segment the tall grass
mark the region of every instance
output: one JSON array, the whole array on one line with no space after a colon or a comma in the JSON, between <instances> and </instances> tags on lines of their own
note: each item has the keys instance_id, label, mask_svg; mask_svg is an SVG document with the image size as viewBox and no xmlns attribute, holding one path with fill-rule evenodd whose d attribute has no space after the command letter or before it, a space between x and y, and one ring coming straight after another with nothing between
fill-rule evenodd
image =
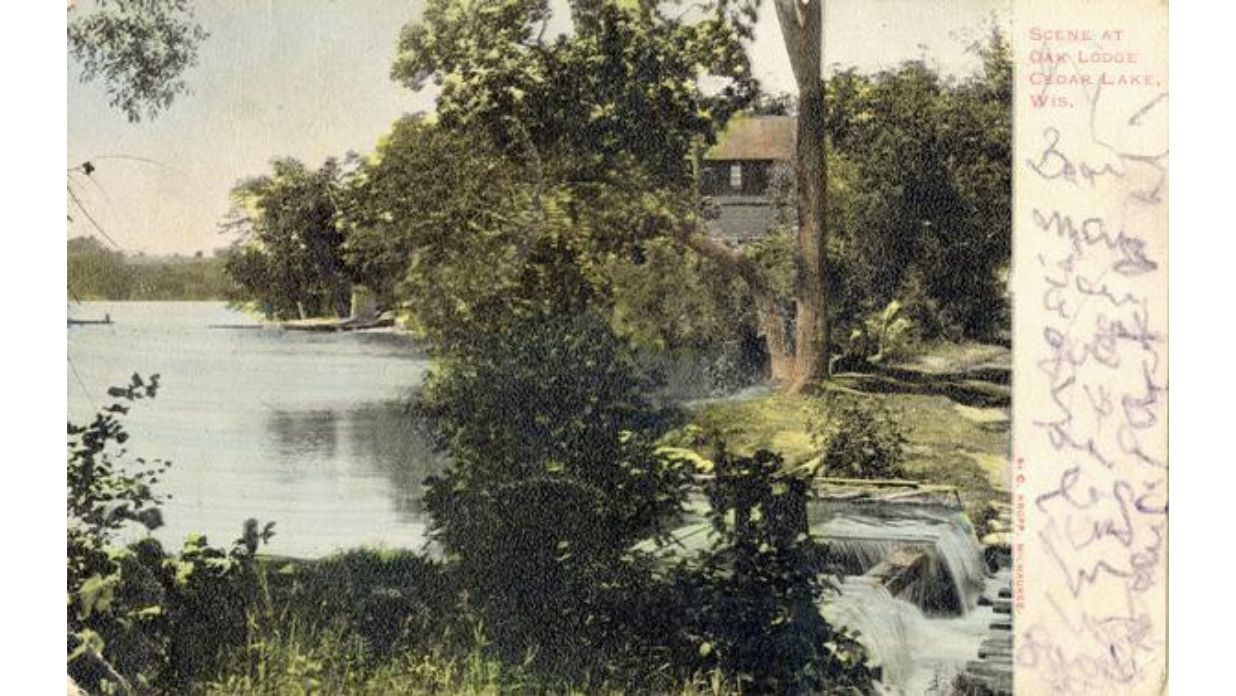
<instances>
[{"instance_id":1,"label":"tall grass","mask_svg":"<svg viewBox=\"0 0 1236 696\"><path fill-rule=\"evenodd\" d=\"M453 655L441 651L400 653L374 665L367 657L364 642L355 635L334 630L320 631L269 628L251 642L216 679L204 685L201 694L236 696L320 694L340 695L457 694L468 696L535 693L588 694L619 694L631 692L627 685L610 682L549 683L531 673L527 664L507 665L488 655L483 633L478 630L473 648L464 655ZM717 672L701 675L665 690L685 696L716 696L741 693Z\"/></svg>"},{"instance_id":2,"label":"tall grass","mask_svg":"<svg viewBox=\"0 0 1236 696\"><path fill-rule=\"evenodd\" d=\"M532 671L533 654L517 665L502 662L491 654L483 626L478 622L471 623L471 635L464 639L443 636L376 646L345 618L331 621L303 611L288 602L297 596L278 584L286 575L272 574L268 563L256 572L257 602L247 613L248 639L244 648L229 653L220 672L193 690L202 695L236 696L322 694L336 695L457 694L468 696L534 693L591 694L629 694L631 685L585 676L575 683L549 682ZM677 683L668 680L658 692L696 696L741 693L717 671ZM378 562L382 555L364 551L357 551L306 565L333 575L341 566ZM312 585L323 581L325 576L304 574L295 582Z\"/></svg>"}]
</instances>

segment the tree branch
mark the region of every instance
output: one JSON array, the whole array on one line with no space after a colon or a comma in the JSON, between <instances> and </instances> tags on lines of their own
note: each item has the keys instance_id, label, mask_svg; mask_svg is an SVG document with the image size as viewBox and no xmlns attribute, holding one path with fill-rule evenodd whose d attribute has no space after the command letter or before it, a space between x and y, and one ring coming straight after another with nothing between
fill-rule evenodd
<instances>
[{"instance_id":1,"label":"tree branch","mask_svg":"<svg viewBox=\"0 0 1236 696\"><path fill-rule=\"evenodd\" d=\"M707 234L698 220L693 218L688 221L674 227L672 233L673 238L687 248L715 262L731 273L738 275L754 293L772 293L771 286L763 269L739 250L729 246Z\"/></svg>"},{"instance_id":2,"label":"tree branch","mask_svg":"<svg viewBox=\"0 0 1236 696\"><path fill-rule=\"evenodd\" d=\"M792 357L789 344L787 322L778 305L778 300L765 271L749 257L741 252L708 235L698 220L693 218L672 228L672 237L685 247L714 262L725 271L741 278L747 286L755 308L759 333L764 337L771 362L772 380L777 383L788 383L793 377Z\"/></svg>"}]
</instances>

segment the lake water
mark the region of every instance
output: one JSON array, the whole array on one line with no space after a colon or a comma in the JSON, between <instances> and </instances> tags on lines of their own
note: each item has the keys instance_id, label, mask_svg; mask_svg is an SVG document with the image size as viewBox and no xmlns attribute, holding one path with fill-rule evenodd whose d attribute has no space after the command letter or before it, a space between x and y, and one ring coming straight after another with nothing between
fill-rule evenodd
<instances>
[{"instance_id":1,"label":"lake water","mask_svg":"<svg viewBox=\"0 0 1236 696\"><path fill-rule=\"evenodd\" d=\"M154 535L174 547L190 532L204 532L213 545L226 545L238 536L245 518L277 522L268 553L312 558L355 546L417 548L424 544L427 519L420 506L423 479L442 465L413 426L405 406L429 365L424 353L406 336L390 333L305 333L274 328L216 328L259 325L255 319L214 302L89 302L69 307L69 315L79 319L111 318L113 324L68 327L68 396L70 420L83 422L108 402L107 387L125 383L132 373L160 374L161 388L155 400L138 402L126 420L131 456L167 460L173 464L156 488L172 497L164 506L165 526Z\"/></svg>"}]
</instances>

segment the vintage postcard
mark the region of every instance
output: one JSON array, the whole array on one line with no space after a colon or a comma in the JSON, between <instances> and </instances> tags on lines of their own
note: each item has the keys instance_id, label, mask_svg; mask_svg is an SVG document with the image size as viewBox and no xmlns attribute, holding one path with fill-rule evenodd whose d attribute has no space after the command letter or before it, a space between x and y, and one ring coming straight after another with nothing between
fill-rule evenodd
<instances>
[{"instance_id":1,"label":"vintage postcard","mask_svg":"<svg viewBox=\"0 0 1236 696\"><path fill-rule=\"evenodd\" d=\"M1155 0L674 0L70 0L68 4L67 321L67 667L69 694L286 694L565 693L1002 695L1165 693L1167 686L1167 8Z\"/></svg>"}]
</instances>

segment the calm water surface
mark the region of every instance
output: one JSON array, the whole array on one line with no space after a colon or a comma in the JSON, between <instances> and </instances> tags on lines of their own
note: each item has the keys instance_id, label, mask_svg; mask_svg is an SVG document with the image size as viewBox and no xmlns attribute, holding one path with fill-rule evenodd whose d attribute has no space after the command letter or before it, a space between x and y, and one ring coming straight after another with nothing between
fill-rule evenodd
<instances>
[{"instance_id":1,"label":"calm water surface","mask_svg":"<svg viewBox=\"0 0 1236 696\"><path fill-rule=\"evenodd\" d=\"M125 382L132 373L161 374L161 390L155 400L139 402L127 418L131 455L173 462L158 489L173 496L164 506L165 526L154 535L175 546L191 531L203 532L214 545L231 543L247 517L276 521L276 535L267 549L271 553L312 558L354 546L419 548L423 543L427 520L420 506L423 478L442 466L405 414L408 396L420 384L429 362L406 336L386 333L322 334L284 331L277 328L213 328L218 326L257 325L254 319L214 302L89 303L69 307L73 318L98 319L110 314L113 324L68 327L69 417L82 422L107 402L107 387Z\"/></svg>"}]
</instances>

